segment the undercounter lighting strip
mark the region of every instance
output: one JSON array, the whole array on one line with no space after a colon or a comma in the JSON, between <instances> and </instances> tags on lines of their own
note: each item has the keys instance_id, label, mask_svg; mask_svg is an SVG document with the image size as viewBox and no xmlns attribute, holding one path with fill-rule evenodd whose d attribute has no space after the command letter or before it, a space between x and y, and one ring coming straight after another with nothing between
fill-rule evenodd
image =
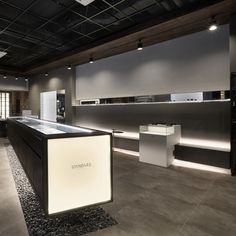
<instances>
[{"instance_id":1,"label":"undercounter lighting strip","mask_svg":"<svg viewBox=\"0 0 236 236\"><path fill-rule=\"evenodd\" d=\"M231 174L230 169L228 169L217 167L201 164L190 162L180 160L176 159L175 158L172 164L174 166L199 170L212 172L224 174L230 175ZM137 157L140 157L139 152L132 151L124 149L114 148L113 147L113 151L114 151Z\"/></svg>"},{"instance_id":2,"label":"undercounter lighting strip","mask_svg":"<svg viewBox=\"0 0 236 236\"><path fill-rule=\"evenodd\" d=\"M122 153L129 155L130 155L134 156L139 157L139 152L132 151L124 149L114 148L113 147L113 151L119 152Z\"/></svg>"},{"instance_id":3,"label":"undercounter lighting strip","mask_svg":"<svg viewBox=\"0 0 236 236\"><path fill-rule=\"evenodd\" d=\"M231 170L222 168L206 165L190 162L180 160L176 159L175 159L172 164L174 166L176 166L181 167L194 169L206 171L219 173L224 174L228 174L228 175L232 173L229 171Z\"/></svg>"},{"instance_id":4,"label":"undercounter lighting strip","mask_svg":"<svg viewBox=\"0 0 236 236\"><path fill-rule=\"evenodd\" d=\"M190 146L195 147L204 148L213 150L230 151L231 147L230 146L230 142L217 141L213 140L197 139L185 138L181 138L180 143L182 145Z\"/></svg>"},{"instance_id":5,"label":"undercounter lighting strip","mask_svg":"<svg viewBox=\"0 0 236 236\"><path fill-rule=\"evenodd\" d=\"M114 137L118 138L131 139L135 140L139 140L139 133L135 132L124 132L122 133L114 133Z\"/></svg>"}]
</instances>

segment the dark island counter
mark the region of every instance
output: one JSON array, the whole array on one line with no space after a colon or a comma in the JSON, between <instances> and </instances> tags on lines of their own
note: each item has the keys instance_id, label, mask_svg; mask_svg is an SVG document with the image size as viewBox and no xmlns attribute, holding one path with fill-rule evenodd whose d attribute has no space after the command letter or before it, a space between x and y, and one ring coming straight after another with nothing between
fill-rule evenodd
<instances>
[{"instance_id":1,"label":"dark island counter","mask_svg":"<svg viewBox=\"0 0 236 236\"><path fill-rule=\"evenodd\" d=\"M84 128L65 125L31 118L19 117L7 119L8 131L8 137L33 187L39 198L44 209L47 214L55 214L87 206L100 204L112 201L112 169L111 164L112 160L111 143L111 134L105 132Z\"/></svg>"},{"instance_id":2,"label":"dark island counter","mask_svg":"<svg viewBox=\"0 0 236 236\"><path fill-rule=\"evenodd\" d=\"M6 137L7 129L7 123L6 119L0 119L0 137Z\"/></svg>"}]
</instances>

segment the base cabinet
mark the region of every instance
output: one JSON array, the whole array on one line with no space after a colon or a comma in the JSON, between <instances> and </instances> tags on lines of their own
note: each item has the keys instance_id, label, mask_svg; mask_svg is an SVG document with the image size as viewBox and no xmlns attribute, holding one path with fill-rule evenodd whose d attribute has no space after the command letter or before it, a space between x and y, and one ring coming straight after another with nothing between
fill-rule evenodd
<instances>
[{"instance_id":1,"label":"base cabinet","mask_svg":"<svg viewBox=\"0 0 236 236\"><path fill-rule=\"evenodd\" d=\"M0 120L0 137L6 137L7 133L7 124L6 120Z\"/></svg>"},{"instance_id":2,"label":"base cabinet","mask_svg":"<svg viewBox=\"0 0 236 236\"><path fill-rule=\"evenodd\" d=\"M36 145L31 143L33 142L28 138L29 139L26 138L30 136L30 131L25 130L24 128L8 120L8 137L26 174L32 186L40 199L41 203L42 202L44 201L43 196L43 191L44 193L43 186L43 153L40 155L36 152L35 147ZM41 148L43 151L43 145L42 138L37 144L37 149Z\"/></svg>"}]
</instances>

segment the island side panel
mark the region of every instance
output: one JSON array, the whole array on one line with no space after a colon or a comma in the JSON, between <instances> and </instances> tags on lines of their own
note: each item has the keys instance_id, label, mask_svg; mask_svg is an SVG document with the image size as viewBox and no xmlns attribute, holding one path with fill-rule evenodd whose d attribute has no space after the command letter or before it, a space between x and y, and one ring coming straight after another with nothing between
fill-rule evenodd
<instances>
[{"instance_id":1,"label":"island side panel","mask_svg":"<svg viewBox=\"0 0 236 236\"><path fill-rule=\"evenodd\" d=\"M112 200L111 163L111 135L100 135L96 136L70 138L48 139L48 214L54 214L67 211L78 208L108 202Z\"/></svg>"}]
</instances>

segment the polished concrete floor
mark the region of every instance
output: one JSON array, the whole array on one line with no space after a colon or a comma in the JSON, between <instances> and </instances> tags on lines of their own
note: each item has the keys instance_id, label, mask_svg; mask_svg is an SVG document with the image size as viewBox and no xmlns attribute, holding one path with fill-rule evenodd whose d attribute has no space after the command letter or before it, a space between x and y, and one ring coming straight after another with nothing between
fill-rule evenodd
<instances>
[{"instance_id":1,"label":"polished concrete floor","mask_svg":"<svg viewBox=\"0 0 236 236\"><path fill-rule=\"evenodd\" d=\"M13 178L8 160L6 151L3 143L8 143L8 140L0 138L0 236L11 236L15 235L20 236L27 236L28 234L22 210L18 196Z\"/></svg>"},{"instance_id":2,"label":"polished concrete floor","mask_svg":"<svg viewBox=\"0 0 236 236\"><path fill-rule=\"evenodd\" d=\"M88 234L88 236L172 236L236 236L236 177L232 177L228 175L189 169L179 167L163 168L141 163L132 157L118 153L114 153L114 202L102 206L108 213L118 221L117 225L100 231ZM0 179L0 235L8 236L15 235L27 235L23 217L11 174L9 170L9 166L4 148L0 140L0 156L1 160Z\"/></svg>"}]
</instances>

